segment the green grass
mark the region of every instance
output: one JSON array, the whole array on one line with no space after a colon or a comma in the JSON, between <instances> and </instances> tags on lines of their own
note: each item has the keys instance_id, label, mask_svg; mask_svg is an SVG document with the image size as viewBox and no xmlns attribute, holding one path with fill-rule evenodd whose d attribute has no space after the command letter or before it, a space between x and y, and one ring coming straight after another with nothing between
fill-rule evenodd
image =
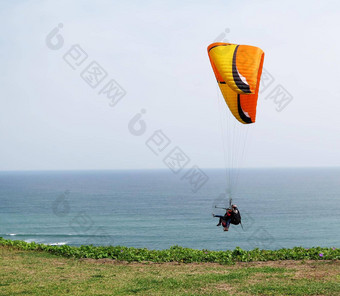
<instances>
[{"instance_id":1,"label":"green grass","mask_svg":"<svg viewBox=\"0 0 340 296\"><path fill-rule=\"evenodd\" d=\"M333 282L315 282L308 280L300 280L299 282L293 285L289 285L285 282L272 281L274 282L267 284L260 283L254 285L250 288L246 288L241 290L248 292L252 295L305 295L340 295L340 289L339 283Z\"/></svg>"},{"instance_id":2,"label":"green grass","mask_svg":"<svg viewBox=\"0 0 340 296\"><path fill-rule=\"evenodd\" d=\"M323 260L311 261L295 261L241 262L230 265L223 265L215 263L142 263L120 263L115 260L105 259L100 260L67 258L35 250L21 250L15 247L7 246L0 246L0 295L94 295L340 295L340 260L328 261Z\"/></svg>"},{"instance_id":3,"label":"green grass","mask_svg":"<svg viewBox=\"0 0 340 296\"><path fill-rule=\"evenodd\" d=\"M186 263L199 262L212 262L226 264L237 262L268 261L283 260L336 260L340 259L340 249L336 248L324 248L318 247L306 249L301 247L296 247L291 249L269 250L264 250L256 249L248 251L242 249L238 247L233 250L220 251L198 250L174 246L169 249L163 250L153 250L133 248L129 248L121 246L115 246L97 247L89 245L78 247L72 247L67 245L61 246L52 246L41 244L33 243L27 243L23 241L18 241L6 240L0 237L0 246L9 246L24 250L31 250L44 251L49 253L66 257L81 258L90 258L97 259L108 258L123 261L134 262L132 261L141 262L145 261L156 262L182 262Z\"/></svg>"}]
</instances>

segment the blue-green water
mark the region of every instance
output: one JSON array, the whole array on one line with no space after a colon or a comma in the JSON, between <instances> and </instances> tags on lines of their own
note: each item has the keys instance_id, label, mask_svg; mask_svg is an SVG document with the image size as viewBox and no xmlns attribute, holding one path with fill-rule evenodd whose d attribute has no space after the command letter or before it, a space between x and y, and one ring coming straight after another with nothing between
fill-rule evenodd
<instances>
[{"instance_id":1,"label":"blue-green water","mask_svg":"<svg viewBox=\"0 0 340 296\"><path fill-rule=\"evenodd\" d=\"M173 245L179 245L192 248L217 250L232 249L238 246L245 249L251 249L257 247L269 249L298 246L310 247L319 246L340 247L340 169L250 169L241 171L238 192L234 194L234 201L239 207L243 218L244 230L239 226L231 226L230 231L226 233L220 227L216 227L217 219L212 218L213 205L221 205L225 184L225 174L223 170L204 170L210 179L198 192L192 193L190 184L168 170L132 171L42 172L0 172L0 236L11 239L17 239L49 244L60 244L79 245L83 244L106 245L110 244L157 249L167 248Z\"/></svg>"}]
</instances>

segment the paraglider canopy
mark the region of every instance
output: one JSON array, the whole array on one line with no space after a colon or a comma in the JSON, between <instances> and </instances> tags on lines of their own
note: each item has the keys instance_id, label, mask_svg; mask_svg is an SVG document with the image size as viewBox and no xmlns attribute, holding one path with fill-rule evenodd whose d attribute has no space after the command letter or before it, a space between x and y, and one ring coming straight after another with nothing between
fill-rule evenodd
<instances>
[{"instance_id":1,"label":"paraglider canopy","mask_svg":"<svg viewBox=\"0 0 340 296\"><path fill-rule=\"evenodd\" d=\"M208 46L208 53L213 70L223 96L231 112L238 121L244 124L254 123L256 118L256 111L259 88L260 81L263 65L264 53L260 48L246 45L239 45L228 43L214 43Z\"/></svg>"}]
</instances>

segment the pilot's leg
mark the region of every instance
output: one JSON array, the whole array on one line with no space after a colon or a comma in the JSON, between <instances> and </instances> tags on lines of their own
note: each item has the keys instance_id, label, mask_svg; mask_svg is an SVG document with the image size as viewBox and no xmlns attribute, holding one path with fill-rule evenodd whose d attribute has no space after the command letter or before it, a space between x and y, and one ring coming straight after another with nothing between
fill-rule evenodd
<instances>
[{"instance_id":1,"label":"pilot's leg","mask_svg":"<svg viewBox=\"0 0 340 296\"><path fill-rule=\"evenodd\" d=\"M222 222L222 218L219 218L219 221L217 225L215 226L220 226Z\"/></svg>"}]
</instances>

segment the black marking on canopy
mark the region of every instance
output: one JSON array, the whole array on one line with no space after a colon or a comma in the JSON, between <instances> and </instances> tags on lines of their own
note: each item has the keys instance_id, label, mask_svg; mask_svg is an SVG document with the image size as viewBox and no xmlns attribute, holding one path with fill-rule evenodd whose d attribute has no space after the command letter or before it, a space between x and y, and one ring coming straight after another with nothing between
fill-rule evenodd
<instances>
[{"instance_id":1,"label":"black marking on canopy","mask_svg":"<svg viewBox=\"0 0 340 296\"><path fill-rule=\"evenodd\" d=\"M238 111L240 117L244 122L250 124L248 123L252 123L251 117L250 119L243 111L241 107L240 96L240 94L237 94Z\"/></svg>"},{"instance_id":2,"label":"black marking on canopy","mask_svg":"<svg viewBox=\"0 0 340 296\"><path fill-rule=\"evenodd\" d=\"M216 47L221 46L228 46L232 44L219 44L217 45L216 45L210 48L208 52L210 52L210 50Z\"/></svg>"},{"instance_id":3,"label":"black marking on canopy","mask_svg":"<svg viewBox=\"0 0 340 296\"><path fill-rule=\"evenodd\" d=\"M239 45L237 45L234 52L233 57L232 66L232 70L233 78L237 87L245 93L251 93L250 86L243 82L238 73L236 65L236 56Z\"/></svg>"}]
</instances>

